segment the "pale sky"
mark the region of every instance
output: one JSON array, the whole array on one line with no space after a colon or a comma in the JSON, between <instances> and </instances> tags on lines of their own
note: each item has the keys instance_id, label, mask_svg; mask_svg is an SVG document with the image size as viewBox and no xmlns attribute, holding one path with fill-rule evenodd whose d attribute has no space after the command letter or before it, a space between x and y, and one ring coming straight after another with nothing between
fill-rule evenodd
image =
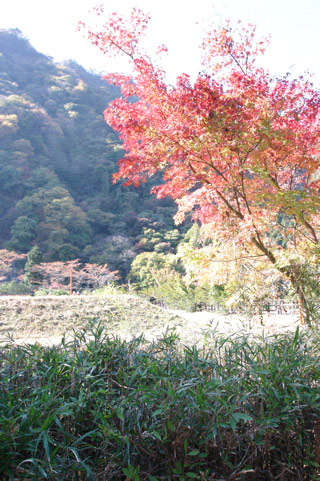
<instances>
[{"instance_id":1,"label":"pale sky","mask_svg":"<svg viewBox=\"0 0 320 481\"><path fill-rule=\"evenodd\" d=\"M126 65L114 59L107 58L85 40L75 31L78 20L87 21L88 11L96 4L104 4L107 11L125 11L136 5L151 14L152 19L146 36L150 45L165 44L169 49L170 55L163 64L165 69L169 71L169 81L173 82L174 77L183 72L194 75L201 69L200 60L201 53L198 49L206 24L214 22L220 24L226 17L256 24L262 35L271 34L271 46L263 64L275 74L282 74L291 70L296 77L308 70L315 73L314 83L320 85L320 0L135 0L0 0L0 28L19 28L35 48L58 61L62 60L73 59L87 68L99 72L128 71Z\"/></svg>"}]
</instances>

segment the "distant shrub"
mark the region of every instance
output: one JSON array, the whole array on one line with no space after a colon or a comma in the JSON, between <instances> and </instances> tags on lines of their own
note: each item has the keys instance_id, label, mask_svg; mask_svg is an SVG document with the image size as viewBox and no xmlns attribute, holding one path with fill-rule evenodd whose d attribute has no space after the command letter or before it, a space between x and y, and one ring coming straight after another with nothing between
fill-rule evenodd
<instances>
[{"instance_id":1,"label":"distant shrub","mask_svg":"<svg viewBox=\"0 0 320 481\"><path fill-rule=\"evenodd\" d=\"M95 290L93 293L101 296L106 295L116 295L128 293L127 292L124 286L117 285L113 283L110 283L110 284L103 287Z\"/></svg>"},{"instance_id":2,"label":"distant shrub","mask_svg":"<svg viewBox=\"0 0 320 481\"><path fill-rule=\"evenodd\" d=\"M223 307L225 293L222 286L212 286L206 285L200 286L185 282L183 278L180 274L169 269L162 269L157 272L157 283L143 290L142 292L152 297L157 301L162 303L168 307L175 309L181 309L189 311L197 311L202 310L209 306Z\"/></svg>"},{"instance_id":3,"label":"distant shrub","mask_svg":"<svg viewBox=\"0 0 320 481\"><path fill-rule=\"evenodd\" d=\"M12 281L10 282L4 282L0 284L0 294L3 295L26 295L31 294L33 290L30 286L20 282Z\"/></svg>"},{"instance_id":4,"label":"distant shrub","mask_svg":"<svg viewBox=\"0 0 320 481\"><path fill-rule=\"evenodd\" d=\"M14 479L82 480L187 481L191 479L207 481L217 479L244 481L309 481L317 479L320 439L316 428L320 418L320 340L318 332L272 337L249 341L245 338L215 338L210 349L200 350L195 347L182 348L175 333L168 332L156 343L147 345L142 337L128 342L106 337L98 324L97 329L77 334L72 342L45 348L39 345L9 346L2 348L0 359L0 474L3 481Z\"/></svg>"},{"instance_id":5,"label":"distant shrub","mask_svg":"<svg viewBox=\"0 0 320 481\"><path fill-rule=\"evenodd\" d=\"M39 296L54 295L58 296L63 295L68 295L69 293L69 291L59 288L61 289L55 289L41 288L34 292L35 297L36 296Z\"/></svg>"}]
</instances>

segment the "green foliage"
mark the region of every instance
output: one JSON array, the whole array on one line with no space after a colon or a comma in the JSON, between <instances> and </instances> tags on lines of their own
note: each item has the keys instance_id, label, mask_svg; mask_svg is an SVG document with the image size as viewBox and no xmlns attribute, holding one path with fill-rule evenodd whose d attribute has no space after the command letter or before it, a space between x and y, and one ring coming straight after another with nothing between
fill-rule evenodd
<instances>
[{"instance_id":1,"label":"green foliage","mask_svg":"<svg viewBox=\"0 0 320 481\"><path fill-rule=\"evenodd\" d=\"M107 263L125 277L136 254L150 248L139 243L143 227L155 229L155 236L161 231L158 252L172 251L180 234L173 230L172 216L175 212L174 202L150 197L151 181L139 188L125 188L120 184L112 185L112 175L117 169L117 162L122 154L120 141L116 133L104 123L103 112L107 103L118 96L119 90L103 81L97 76L86 71L74 62L56 64L49 58L35 51L18 30L0 30L0 246L19 252L28 252L36 243L43 253L45 261L64 261L79 258L83 261ZM110 238L119 237L127 239L116 247ZM168 240L164 239L166 231L174 232ZM162 222L162 227L156 226L155 220Z\"/></svg>"},{"instance_id":2,"label":"green foliage","mask_svg":"<svg viewBox=\"0 0 320 481\"><path fill-rule=\"evenodd\" d=\"M4 282L0 283L0 294L5 295L27 295L32 293L32 288L28 285L27 284L15 281L10 281L12 282Z\"/></svg>"},{"instance_id":3,"label":"green foliage","mask_svg":"<svg viewBox=\"0 0 320 481\"><path fill-rule=\"evenodd\" d=\"M142 234L139 236L139 240L145 251L154 251L159 253L161 252L166 253L174 251L182 237L181 233L176 229L165 231L164 229L160 229L148 228L144 227L142 230Z\"/></svg>"},{"instance_id":4,"label":"green foliage","mask_svg":"<svg viewBox=\"0 0 320 481\"><path fill-rule=\"evenodd\" d=\"M146 289L155 285L159 285L162 269L167 269L178 272L179 268L176 258L171 254L166 255L162 253L152 252L144 252L135 257L131 265L129 276L129 280L140 290Z\"/></svg>"},{"instance_id":5,"label":"green foliage","mask_svg":"<svg viewBox=\"0 0 320 481\"><path fill-rule=\"evenodd\" d=\"M162 304L175 309L181 309L189 311L199 311L207 308L207 306L219 306L222 310L226 294L223 287L224 286L213 286L203 285L199 286L195 284L186 283L183 277L178 272L165 269L157 271L157 278L158 282L147 288L142 292L146 293Z\"/></svg>"},{"instance_id":6,"label":"green foliage","mask_svg":"<svg viewBox=\"0 0 320 481\"><path fill-rule=\"evenodd\" d=\"M131 239L123 235L109 235L111 236L101 237L94 246L88 246L86 251L89 258L89 263L108 264L111 270L118 269L124 278L127 275L132 261L136 254L133 248Z\"/></svg>"},{"instance_id":7,"label":"green foliage","mask_svg":"<svg viewBox=\"0 0 320 481\"><path fill-rule=\"evenodd\" d=\"M6 248L19 252L24 252L30 249L33 238L34 238L37 225L37 222L33 219L26 216L19 216L15 221L11 229L11 240L5 244Z\"/></svg>"},{"instance_id":8,"label":"green foliage","mask_svg":"<svg viewBox=\"0 0 320 481\"><path fill-rule=\"evenodd\" d=\"M200 233L200 227L197 223L193 223L192 225L184 236L184 242L188 243L194 247L197 247L198 245L198 241Z\"/></svg>"},{"instance_id":9,"label":"green foliage","mask_svg":"<svg viewBox=\"0 0 320 481\"><path fill-rule=\"evenodd\" d=\"M293 281L290 291L291 296L299 302L307 324L318 323L320 319L319 311L320 305L320 296L319 279L320 267L319 258L320 250L319 245L313 245L306 241L293 252L284 250L279 257L278 264L278 268L287 268L291 273Z\"/></svg>"},{"instance_id":10,"label":"green foliage","mask_svg":"<svg viewBox=\"0 0 320 481\"><path fill-rule=\"evenodd\" d=\"M175 230L168 231L163 234L163 238L171 241L176 247L178 244L178 255L172 253L173 247L170 243L171 253L156 249L163 244L158 242L155 229L143 229L143 238L153 243L154 251L141 253L133 260L128 278L138 292L145 294L153 298L158 302L172 308L191 310L200 310L213 305L223 308L227 299L230 294L225 290L223 285L211 285L207 282L197 283L187 278L185 268L188 262L188 256L184 255L180 246L186 246L188 241L188 253L190 249L196 258L199 242L199 237L200 233L198 224L194 224L184 236L181 243L181 234Z\"/></svg>"},{"instance_id":11,"label":"green foliage","mask_svg":"<svg viewBox=\"0 0 320 481\"><path fill-rule=\"evenodd\" d=\"M0 479L46 479L50 480L81 479L105 479L107 466L107 479L130 479L138 481L171 480L185 480L238 479L242 481L271 481L283 478L289 481L316 479L318 469L315 456L315 428L320 415L320 339L316 331L252 340L241 338L213 338L211 347L201 351L194 347L181 348L174 332L168 332L154 344L146 344L142 337L128 342L106 337L99 325L92 330L89 326L86 332L76 334L74 340L57 346L45 348L39 345L9 346L1 348L0 378L2 387L0 391Z\"/></svg>"},{"instance_id":12,"label":"green foliage","mask_svg":"<svg viewBox=\"0 0 320 481\"><path fill-rule=\"evenodd\" d=\"M41 284L42 280L42 274L38 271L31 270L33 266L41 264L43 261L43 256L40 250L37 246L34 246L29 252L27 256L27 261L25 265L26 282L29 284L33 285L37 285Z\"/></svg>"},{"instance_id":13,"label":"green foliage","mask_svg":"<svg viewBox=\"0 0 320 481\"><path fill-rule=\"evenodd\" d=\"M35 297L36 296L42 296L53 295L57 296L64 295L68 295L69 293L69 291L65 289L54 289L44 288L42 287L38 289L34 292Z\"/></svg>"},{"instance_id":14,"label":"green foliage","mask_svg":"<svg viewBox=\"0 0 320 481\"><path fill-rule=\"evenodd\" d=\"M110 284L98 289L95 289L94 294L100 296L111 296L122 295L127 293L126 289L122 286L117 285L111 282Z\"/></svg>"}]
</instances>

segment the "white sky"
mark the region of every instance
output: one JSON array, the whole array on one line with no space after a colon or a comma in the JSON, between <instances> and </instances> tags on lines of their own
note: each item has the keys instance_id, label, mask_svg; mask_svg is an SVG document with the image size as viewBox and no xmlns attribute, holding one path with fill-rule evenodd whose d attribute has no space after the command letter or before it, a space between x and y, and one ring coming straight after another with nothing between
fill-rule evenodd
<instances>
[{"instance_id":1,"label":"white sky","mask_svg":"<svg viewBox=\"0 0 320 481\"><path fill-rule=\"evenodd\" d=\"M200 69L200 52L197 47L201 42L204 25L214 21L220 23L227 17L257 24L259 31L264 35L271 34L272 44L263 64L274 73L279 74L291 71L297 76L308 70L315 73L315 83L320 85L320 0L140 0L0 0L0 28L19 28L36 49L58 60L74 59L86 68L101 72L125 71L125 65L117 60L106 58L96 49L90 46L75 29L79 20L86 21L90 9L97 3L104 4L107 11L125 11L136 5L151 14L152 20L147 34L150 43L157 45L165 43L171 53L163 67L169 71L169 80L173 82L174 77L183 71L195 75Z\"/></svg>"}]
</instances>

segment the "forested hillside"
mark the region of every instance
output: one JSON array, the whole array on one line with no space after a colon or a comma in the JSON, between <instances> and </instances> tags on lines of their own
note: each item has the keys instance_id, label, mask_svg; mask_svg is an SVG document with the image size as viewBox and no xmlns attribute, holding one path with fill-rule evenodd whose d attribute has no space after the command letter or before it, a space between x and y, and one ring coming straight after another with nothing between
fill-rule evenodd
<instances>
[{"instance_id":1,"label":"forested hillside","mask_svg":"<svg viewBox=\"0 0 320 481\"><path fill-rule=\"evenodd\" d=\"M49 58L37 52L23 36L19 30L0 30L0 247L21 253L28 252L35 244L40 248L46 261L80 259L86 262L107 263L111 269L119 269L124 276L128 271L135 254L153 249L158 242L158 252L169 252L174 246L180 233L173 230L172 216L175 211L174 203L168 199L158 200L150 194L150 184L145 184L137 189L133 187L123 187L120 183L112 184L112 175L117 169L117 162L121 155L121 145L116 133L104 122L103 111L109 102L119 95L118 88L109 85L98 76L85 70L73 61L56 64ZM149 243L143 232L149 232L149 239L156 234L156 241Z\"/></svg>"}]
</instances>

